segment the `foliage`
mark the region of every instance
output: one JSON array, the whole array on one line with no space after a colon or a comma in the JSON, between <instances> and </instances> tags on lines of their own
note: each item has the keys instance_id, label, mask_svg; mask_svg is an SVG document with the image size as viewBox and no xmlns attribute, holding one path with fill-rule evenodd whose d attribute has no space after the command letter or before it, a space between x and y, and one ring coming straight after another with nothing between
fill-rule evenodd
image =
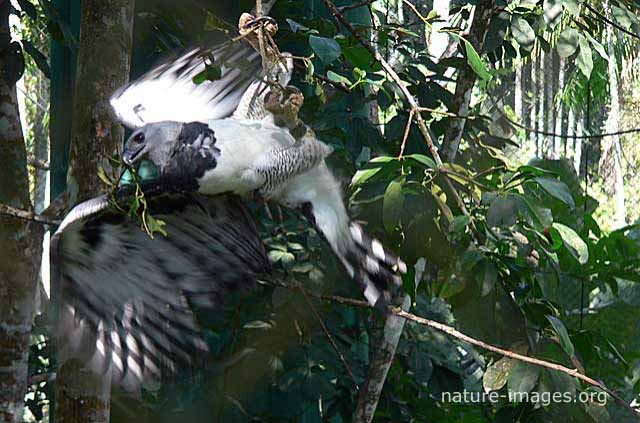
<instances>
[{"instance_id":1,"label":"foliage","mask_svg":"<svg viewBox=\"0 0 640 423\"><path fill-rule=\"evenodd\" d=\"M493 15L484 50L478 52L457 28L468 27L474 2L454 1L447 22L458 54L441 60L429 55L424 37L435 17L417 1L422 17L393 0L345 10L345 16L383 52L421 106L433 137L440 141L448 127L461 118L445 113L453 108L452 74L468 66L479 76L457 159L440 170L416 127L407 135L405 154L399 158L409 114L408 101L359 41L331 18L321 2L279 0L272 14L281 25L276 40L281 48L301 58L294 82L306 96L301 118L335 149L329 164L345 183L352 216L367 223L367 230L398 252L414 270L404 280L404 290L412 296L414 313L450 325L485 342L575 368L604 383L629 401L638 395L638 343L640 239L637 226L604 232L601 223L602 207L588 194L569 160L513 160L506 153L519 139L490 109L516 67L540 50L556 49L561 57L576 64L560 99L576 110L585 106L587 95L596 103L607 104L606 61L610 59L599 40L603 25L574 0L533 0L497 1L500 10ZM276 274L249 295L235 298L218 314L200 316L212 354L206 367L138 398L115 391L112 409L112 421L210 421L329 422L350 422L358 398L354 384L299 291L283 287L301 285L318 294L359 295L314 229L295 212L254 205ZM628 421L629 413L615 404L509 402L506 395L515 392L588 392L592 389L568 375L534 367L479 350L428 328L410 323L404 332L376 414L376 421ZM184 5L144 4L138 10L136 73L147 67L155 53L191 42L203 33L230 27L199 2L186 1ZM377 312L311 299L361 387L364 382L383 318ZM496 402L458 403L443 400L443 393L464 391L479 393L490 389L505 395ZM637 6L615 1L614 14L637 29ZM449 177L466 205L466 214L457 203L444 178ZM398 18L398 9L406 15L407 26ZM427 260L424 273L415 264Z\"/></svg>"}]
</instances>

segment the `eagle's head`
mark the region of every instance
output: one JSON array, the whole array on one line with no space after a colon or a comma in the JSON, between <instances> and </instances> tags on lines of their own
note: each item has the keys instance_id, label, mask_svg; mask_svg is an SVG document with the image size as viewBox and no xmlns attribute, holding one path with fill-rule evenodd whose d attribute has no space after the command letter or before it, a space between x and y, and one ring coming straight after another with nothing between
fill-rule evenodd
<instances>
[{"instance_id":1,"label":"eagle's head","mask_svg":"<svg viewBox=\"0 0 640 423\"><path fill-rule=\"evenodd\" d=\"M151 162L158 169L160 177L166 181L191 188L198 178L202 177L206 171L215 168L220 155L220 150L215 147L216 140L214 132L206 124L199 122L184 123L168 121L154 123L150 123L136 130L125 143L122 159L126 166L137 169L143 161L147 163Z\"/></svg>"}]
</instances>

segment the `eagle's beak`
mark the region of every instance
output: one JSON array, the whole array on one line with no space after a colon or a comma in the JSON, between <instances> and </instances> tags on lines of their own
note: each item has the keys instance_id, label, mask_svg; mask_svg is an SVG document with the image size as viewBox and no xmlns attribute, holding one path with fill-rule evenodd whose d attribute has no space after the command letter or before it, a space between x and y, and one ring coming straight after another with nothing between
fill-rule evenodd
<instances>
[{"instance_id":1,"label":"eagle's beak","mask_svg":"<svg viewBox=\"0 0 640 423\"><path fill-rule=\"evenodd\" d=\"M122 159L125 164L126 165L131 167L142 156L145 150L146 145L143 143L131 147L131 148L126 148L122 155Z\"/></svg>"}]
</instances>

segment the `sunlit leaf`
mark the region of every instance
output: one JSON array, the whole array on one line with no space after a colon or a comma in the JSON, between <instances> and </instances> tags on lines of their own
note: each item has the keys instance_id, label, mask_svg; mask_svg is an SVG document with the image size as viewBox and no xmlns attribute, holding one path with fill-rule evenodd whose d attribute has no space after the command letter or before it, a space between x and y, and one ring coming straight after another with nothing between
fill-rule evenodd
<instances>
[{"instance_id":1,"label":"sunlit leaf","mask_svg":"<svg viewBox=\"0 0 640 423\"><path fill-rule=\"evenodd\" d=\"M579 68L586 78L590 78L593 68L593 63L592 52L589 43L585 37L581 36L579 38L579 53L577 57L577 63Z\"/></svg>"},{"instance_id":2,"label":"sunlit leaf","mask_svg":"<svg viewBox=\"0 0 640 423\"><path fill-rule=\"evenodd\" d=\"M567 226L558 223L554 223L553 226L560 234L565 244L580 264L587 264L589 257L588 245L585 242L574 230Z\"/></svg>"},{"instance_id":3,"label":"sunlit leaf","mask_svg":"<svg viewBox=\"0 0 640 423\"><path fill-rule=\"evenodd\" d=\"M491 75L488 70L486 63L482 59L477 52L470 42L464 40L465 47L467 59L467 62L472 69L481 79L486 80L491 79Z\"/></svg>"},{"instance_id":4,"label":"sunlit leaf","mask_svg":"<svg viewBox=\"0 0 640 423\"><path fill-rule=\"evenodd\" d=\"M523 18L517 16L512 22L511 28L513 36L520 46L529 52L533 47L536 36L534 31L530 24Z\"/></svg>"},{"instance_id":5,"label":"sunlit leaf","mask_svg":"<svg viewBox=\"0 0 640 423\"><path fill-rule=\"evenodd\" d=\"M576 207L575 206L575 202L567 185L563 182L553 178L545 177L538 177L533 179L548 193L552 196L558 199L572 208Z\"/></svg>"},{"instance_id":6,"label":"sunlit leaf","mask_svg":"<svg viewBox=\"0 0 640 423\"><path fill-rule=\"evenodd\" d=\"M573 28L567 28L560 34L557 46L557 50L560 57L565 58L572 56L578 48L579 40L579 34L577 30Z\"/></svg>"},{"instance_id":7,"label":"sunlit leaf","mask_svg":"<svg viewBox=\"0 0 640 423\"><path fill-rule=\"evenodd\" d=\"M404 181L402 177L391 182L388 186L385 193L383 203L383 221L385 229L391 233L398 223L403 208L404 200L404 195L402 189Z\"/></svg>"}]
</instances>

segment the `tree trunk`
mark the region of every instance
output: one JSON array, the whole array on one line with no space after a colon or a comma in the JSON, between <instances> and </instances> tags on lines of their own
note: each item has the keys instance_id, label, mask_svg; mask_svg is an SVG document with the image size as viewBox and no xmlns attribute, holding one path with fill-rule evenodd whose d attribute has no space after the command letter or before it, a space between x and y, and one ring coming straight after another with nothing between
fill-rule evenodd
<instances>
[{"instance_id":1,"label":"tree trunk","mask_svg":"<svg viewBox=\"0 0 640 423\"><path fill-rule=\"evenodd\" d=\"M521 81L522 85L521 89L522 97L522 109L515 111L521 114L524 126L531 127L532 100L533 96L532 91L532 58L530 57L525 64L522 65L522 74Z\"/></svg>"},{"instance_id":2,"label":"tree trunk","mask_svg":"<svg viewBox=\"0 0 640 423\"><path fill-rule=\"evenodd\" d=\"M438 14L440 22L435 22L432 24L429 38L428 49L429 53L434 60L438 60L445 51L448 45L449 39L448 34L439 32L439 31L447 25L449 16L450 0L433 0L433 10Z\"/></svg>"},{"instance_id":3,"label":"tree trunk","mask_svg":"<svg viewBox=\"0 0 640 423\"><path fill-rule=\"evenodd\" d=\"M536 157L541 157L540 146L540 136L537 131L539 131L539 121L538 117L540 114L540 103L541 105L540 96L540 56L535 57L532 53L532 77L533 95L532 99L533 105L531 109L532 113L531 118L531 124L535 132L532 135L532 140L535 144Z\"/></svg>"},{"instance_id":4,"label":"tree trunk","mask_svg":"<svg viewBox=\"0 0 640 423\"><path fill-rule=\"evenodd\" d=\"M544 104L543 103L544 110L542 116L543 121L542 126L544 132L551 132L554 130L553 117L553 61L551 52L544 52L544 59L542 62L542 75L548 75L548 72L551 72L551 78L543 78L541 81L543 86ZM543 157L548 158L553 156L554 137L550 136L544 136L543 151L542 150Z\"/></svg>"},{"instance_id":5,"label":"tree trunk","mask_svg":"<svg viewBox=\"0 0 640 423\"><path fill-rule=\"evenodd\" d=\"M128 81L132 38L134 0L83 0L77 70L67 188L70 194L71 203L92 197L102 190L97 171L102 159L111 155L122 143L123 131L112 112L108 100L113 92ZM77 359L65 360L61 357L57 377L57 392L56 421L63 423L75 423L108 422L110 405L110 379L93 374Z\"/></svg>"},{"instance_id":6,"label":"tree trunk","mask_svg":"<svg viewBox=\"0 0 640 423\"><path fill-rule=\"evenodd\" d=\"M495 4L495 0L479 0L475 6L474 15L467 39L473 46L478 53L482 54L484 41L493 11ZM476 73L467 65L464 66L458 75L454 97L451 112L460 116L468 116L473 88L477 78ZM466 121L465 119L452 119L445 134L442 145L442 153L444 161L453 161L457 153L460 144Z\"/></svg>"},{"instance_id":7,"label":"tree trunk","mask_svg":"<svg viewBox=\"0 0 640 423\"><path fill-rule=\"evenodd\" d=\"M523 86L524 88L523 80L524 66L520 62L515 69L514 103L514 113L519 114L524 108L524 97Z\"/></svg>"},{"instance_id":8,"label":"tree trunk","mask_svg":"<svg viewBox=\"0 0 640 423\"><path fill-rule=\"evenodd\" d=\"M10 423L22 422L24 401L27 384L29 340L35 303L35 297L39 260L41 252L42 228L38 225L7 217L0 217L0 311L0 421ZM20 56L14 52L21 49L17 43L10 44L10 36L5 36L0 45L0 68L4 70L0 79L0 119L3 123L0 128L0 203L23 209L31 209L25 147L18 107L15 83L18 75L11 75L12 66ZM11 3L5 1L0 3L0 18L1 32L6 35L10 33L8 20Z\"/></svg>"},{"instance_id":9,"label":"tree trunk","mask_svg":"<svg viewBox=\"0 0 640 423\"><path fill-rule=\"evenodd\" d=\"M616 136L608 137L602 141L602 154L600 162L600 174L603 175L605 183L605 190L614 197L615 206L613 222L613 229L617 229L626 225L626 212L623 173L621 158L621 153L620 136ZM606 28L607 48L607 52L609 56L608 68L609 80L609 89L611 100L608 115L605 126L605 131L609 133L614 133L620 131L620 116L619 89L616 59L614 47L615 38L614 29L608 24ZM612 19L611 7L608 0L605 3L605 12L609 20Z\"/></svg>"},{"instance_id":10,"label":"tree trunk","mask_svg":"<svg viewBox=\"0 0 640 423\"><path fill-rule=\"evenodd\" d=\"M562 79L560 58L555 48L551 51L552 69L552 83L550 99L551 112L549 118L550 122L550 131L559 134L561 130L560 127L562 117L561 116L561 110L558 104L556 106L556 95L558 95L561 89L561 85ZM560 155L562 138L553 136L553 141L551 146L552 152L552 158L557 159Z\"/></svg>"}]
</instances>

